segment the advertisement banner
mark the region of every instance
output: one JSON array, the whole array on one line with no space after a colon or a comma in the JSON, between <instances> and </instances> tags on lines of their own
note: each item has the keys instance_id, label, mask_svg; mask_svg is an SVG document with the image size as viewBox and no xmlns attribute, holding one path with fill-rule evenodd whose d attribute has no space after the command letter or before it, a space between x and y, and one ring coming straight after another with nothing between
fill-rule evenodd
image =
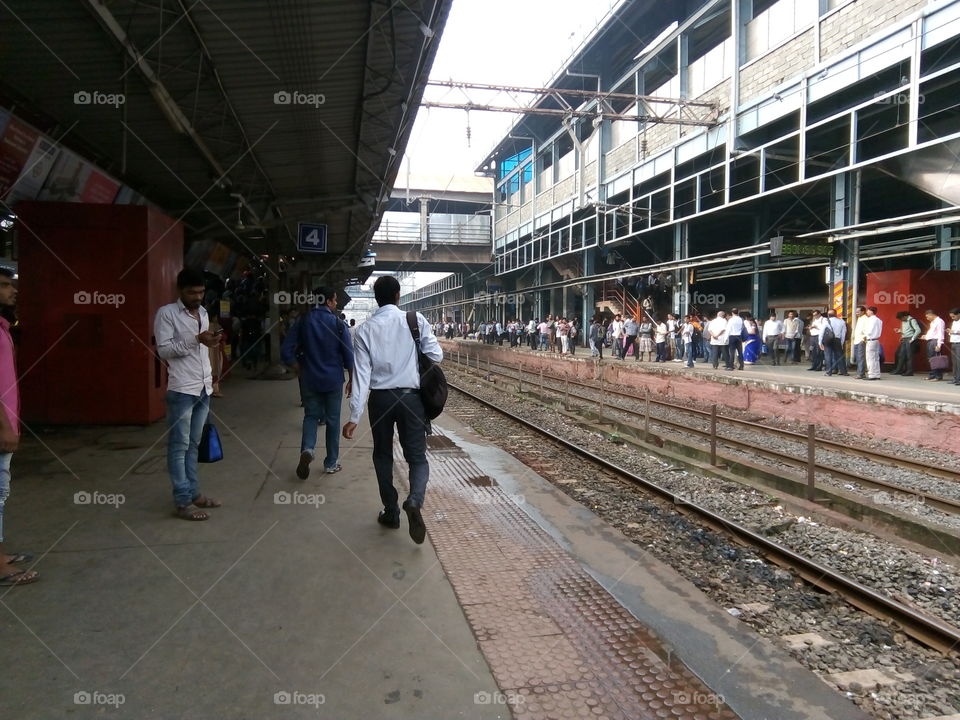
<instances>
[{"instance_id":1,"label":"advertisement banner","mask_svg":"<svg viewBox=\"0 0 960 720\"><path fill-rule=\"evenodd\" d=\"M0 139L0 198L5 198L23 170L39 137L39 132L27 124L16 118L11 118Z\"/></svg>"},{"instance_id":2,"label":"advertisement banner","mask_svg":"<svg viewBox=\"0 0 960 720\"><path fill-rule=\"evenodd\" d=\"M12 205L21 200L36 200L60 152L60 148L52 139L41 135L37 140L18 179L10 191L5 201L8 205Z\"/></svg>"}]
</instances>

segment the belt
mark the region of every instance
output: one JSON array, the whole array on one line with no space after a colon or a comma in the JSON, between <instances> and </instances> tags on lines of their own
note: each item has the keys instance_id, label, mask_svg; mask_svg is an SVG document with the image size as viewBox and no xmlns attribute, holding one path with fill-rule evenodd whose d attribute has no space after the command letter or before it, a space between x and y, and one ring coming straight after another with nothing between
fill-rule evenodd
<instances>
[{"instance_id":1,"label":"belt","mask_svg":"<svg viewBox=\"0 0 960 720\"><path fill-rule=\"evenodd\" d=\"M377 392L388 392L398 394L403 394L418 393L420 389L416 388L392 388L388 389L372 389L370 393Z\"/></svg>"}]
</instances>

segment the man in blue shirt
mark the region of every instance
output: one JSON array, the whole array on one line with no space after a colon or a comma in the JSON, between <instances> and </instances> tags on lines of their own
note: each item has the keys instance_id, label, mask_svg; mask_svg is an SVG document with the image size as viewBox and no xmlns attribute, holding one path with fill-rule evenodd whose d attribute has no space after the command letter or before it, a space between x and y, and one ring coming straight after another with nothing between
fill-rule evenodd
<instances>
[{"instance_id":1,"label":"man in blue shirt","mask_svg":"<svg viewBox=\"0 0 960 720\"><path fill-rule=\"evenodd\" d=\"M347 325L336 315L337 291L331 288L323 287L316 290L318 305L299 321L287 335L281 349L282 362L294 369L299 377L304 414L300 458L296 473L301 480L309 476L309 466L314 457L319 422L325 423L326 454L324 468L326 473L338 472L340 410L343 396L344 370L348 373L346 391L349 396L352 386L354 361L351 337Z\"/></svg>"}]
</instances>

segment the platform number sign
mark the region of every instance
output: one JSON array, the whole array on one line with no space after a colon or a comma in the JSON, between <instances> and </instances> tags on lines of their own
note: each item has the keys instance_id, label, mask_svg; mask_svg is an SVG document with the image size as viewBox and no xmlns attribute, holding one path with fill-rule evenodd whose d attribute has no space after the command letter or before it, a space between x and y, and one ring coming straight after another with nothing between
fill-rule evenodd
<instances>
[{"instance_id":1,"label":"platform number sign","mask_svg":"<svg viewBox=\"0 0 960 720\"><path fill-rule=\"evenodd\" d=\"M327 225L318 224L298 223L298 232L297 251L307 253L327 253Z\"/></svg>"}]
</instances>

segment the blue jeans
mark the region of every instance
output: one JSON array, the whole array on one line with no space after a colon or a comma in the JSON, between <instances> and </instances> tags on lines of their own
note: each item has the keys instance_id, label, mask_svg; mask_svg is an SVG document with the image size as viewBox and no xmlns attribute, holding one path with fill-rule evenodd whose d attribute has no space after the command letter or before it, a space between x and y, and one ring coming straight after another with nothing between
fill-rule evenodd
<instances>
[{"instance_id":1,"label":"blue jeans","mask_svg":"<svg viewBox=\"0 0 960 720\"><path fill-rule=\"evenodd\" d=\"M686 365L688 367L694 367L694 363L695 347L693 342L684 342L683 344L685 349Z\"/></svg>"},{"instance_id":2,"label":"blue jeans","mask_svg":"<svg viewBox=\"0 0 960 720\"><path fill-rule=\"evenodd\" d=\"M393 483L393 449L394 427L396 425L403 454L409 469L409 499L422 506L429 477L429 467L426 455L426 424L424 408L418 391L411 392L404 390L372 390L369 396L368 407L373 443L373 461L383 506L390 513L399 512L398 493Z\"/></svg>"},{"instance_id":3,"label":"blue jeans","mask_svg":"<svg viewBox=\"0 0 960 720\"><path fill-rule=\"evenodd\" d=\"M186 507L201 495L198 486L198 448L202 435L203 427L207 419L209 407L209 397L204 389L199 397L170 390L166 394L168 435L167 458L168 470L173 488L174 501L177 507Z\"/></svg>"},{"instance_id":4,"label":"blue jeans","mask_svg":"<svg viewBox=\"0 0 960 720\"><path fill-rule=\"evenodd\" d=\"M866 343L858 343L854 345L854 356L857 369L857 375L863 378L866 374L866 355L865 353Z\"/></svg>"},{"instance_id":5,"label":"blue jeans","mask_svg":"<svg viewBox=\"0 0 960 720\"><path fill-rule=\"evenodd\" d=\"M675 338L675 344L676 350L675 359L682 359L685 354L685 343L681 335L677 335Z\"/></svg>"},{"instance_id":6,"label":"blue jeans","mask_svg":"<svg viewBox=\"0 0 960 720\"><path fill-rule=\"evenodd\" d=\"M539 348L541 351L545 351L548 349L549 341L549 334L540 334L539 338Z\"/></svg>"},{"instance_id":7,"label":"blue jeans","mask_svg":"<svg viewBox=\"0 0 960 720\"><path fill-rule=\"evenodd\" d=\"M302 430L301 453L307 452L314 457L317 440L319 422L325 422L326 456L324 460L324 469L336 467L339 454L339 425L343 390L342 385L329 392L316 392L305 385L301 379L301 394L304 410Z\"/></svg>"},{"instance_id":8,"label":"blue jeans","mask_svg":"<svg viewBox=\"0 0 960 720\"><path fill-rule=\"evenodd\" d=\"M4 541L3 532L3 519L5 503L10 493L10 468L12 457L12 453L0 453L0 543Z\"/></svg>"}]
</instances>

